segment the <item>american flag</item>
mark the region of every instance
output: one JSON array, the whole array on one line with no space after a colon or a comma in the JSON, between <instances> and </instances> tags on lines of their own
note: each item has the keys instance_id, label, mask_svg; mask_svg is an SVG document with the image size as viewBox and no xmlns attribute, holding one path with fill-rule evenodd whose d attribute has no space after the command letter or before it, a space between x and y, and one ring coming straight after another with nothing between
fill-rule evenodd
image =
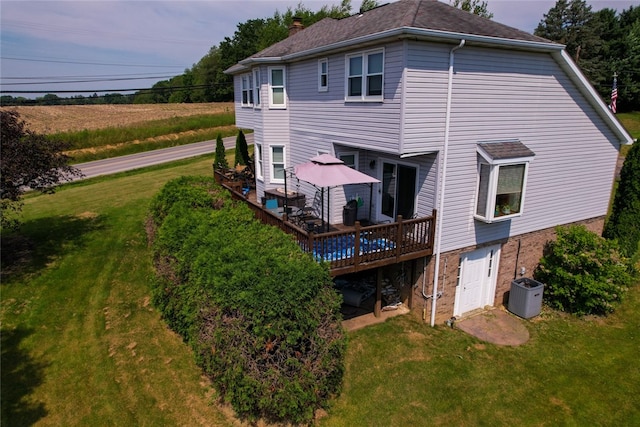
<instances>
[{"instance_id":1,"label":"american flag","mask_svg":"<svg viewBox=\"0 0 640 427\"><path fill-rule=\"evenodd\" d=\"M612 87L611 98L610 107L611 111L615 114L617 110L617 106L616 103L618 94L617 85L617 79L614 75L613 85Z\"/></svg>"}]
</instances>

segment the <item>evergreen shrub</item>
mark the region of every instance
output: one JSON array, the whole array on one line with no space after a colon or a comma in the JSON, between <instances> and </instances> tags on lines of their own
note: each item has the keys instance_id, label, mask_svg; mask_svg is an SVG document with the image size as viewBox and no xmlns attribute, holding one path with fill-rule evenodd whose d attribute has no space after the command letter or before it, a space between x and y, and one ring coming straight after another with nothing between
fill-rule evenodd
<instances>
[{"instance_id":1,"label":"evergreen shrub","mask_svg":"<svg viewBox=\"0 0 640 427\"><path fill-rule=\"evenodd\" d=\"M250 159L247 142L244 134L241 129L238 134L236 139L235 152L235 156L234 165L250 165Z\"/></svg>"},{"instance_id":2,"label":"evergreen shrub","mask_svg":"<svg viewBox=\"0 0 640 427\"><path fill-rule=\"evenodd\" d=\"M631 258L635 258L636 262L640 261L640 143L636 141L627 154L621 170L619 184L614 199L611 214L606 223L603 235L610 239L617 239L624 255Z\"/></svg>"},{"instance_id":3,"label":"evergreen shrub","mask_svg":"<svg viewBox=\"0 0 640 427\"><path fill-rule=\"evenodd\" d=\"M340 298L333 288L328 270L302 251L290 237L276 228L259 223L245 203L235 203L225 196L226 191L212 182L204 187L202 179L182 178L168 183L155 198L151 206L151 213L157 226L153 247L158 276L153 289L154 301L169 325L192 346L198 363L212 380L222 399L230 403L240 417L253 421L261 418L270 422L308 423L312 420L316 409L324 407L329 399L339 392L343 376L346 341L339 312ZM202 190L210 196L207 202Z\"/></svg>"},{"instance_id":4,"label":"evergreen shrub","mask_svg":"<svg viewBox=\"0 0 640 427\"><path fill-rule=\"evenodd\" d=\"M221 134L218 134L216 140L216 146L214 160L214 165L216 169L228 169L229 167L226 157L226 152Z\"/></svg>"},{"instance_id":5,"label":"evergreen shrub","mask_svg":"<svg viewBox=\"0 0 640 427\"><path fill-rule=\"evenodd\" d=\"M553 308L579 315L602 315L612 313L633 281L629 261L621 255L616 241L607 240L588 230L582 225L574 225L567 227L556 227L557 240L548 242L539 265L534 274L535 279L545 284L543 298Z\"/></svg>"}]
</instances>

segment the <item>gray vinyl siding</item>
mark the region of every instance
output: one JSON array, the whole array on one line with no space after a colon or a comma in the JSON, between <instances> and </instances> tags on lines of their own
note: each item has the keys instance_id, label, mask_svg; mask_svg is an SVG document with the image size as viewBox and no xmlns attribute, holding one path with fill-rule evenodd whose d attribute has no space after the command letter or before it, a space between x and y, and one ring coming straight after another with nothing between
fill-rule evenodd
<instances>
[{"instance_id":1,"label":"gray vinyl siding","mask_svg":"<svg viewBox=\"0 0 640 427\"><path fill-rule=\"evenodd\" d=\"M236 122L236 126L240 128L251 129L255 129L255 113L253 107L242 106L242 75L235 75L233 79L234 81L234 98Z\"/></svg>"},{"instance_id":2,"label":"gray vinyl siding","mask_svg":"<svg viewBox=\"0 0 640 427\"><path fill-rule=\"evenodd\" d=\"M374 176L374 171L369 169L369 162L378 157L367 150L397 153L399 148L401 96L401 80L403 68L403 43L395 43L384 47L384 102L345 102L345 53L312 59L288 65L288 102L291 124L291 148L288 159L291 166L306 162L320 152L336 153L342 151L359 152L359 170ZM369 187L365 185L355 185L342 188L332 188L330 198L330 222L342 222L342 210L346 201L357 195L364 200L364 205L359 212L359 218L368 217L369 199ZM318 60L322 58L328 59L328 90L324 92L318 91ZM310 204L317 189L310 185L302 182L293 182L291 188L305 193ZM356 53L364 50L355 50L347 53ZM374 190L374 199L377 193L377 186Z\"/></svg>"},{"instance_id":3,"label":"gray vinyl siding","mask_svg":"<svg viewBox=\"0 0 640 427\"><path fill-rule=\"evenodd\" d=\"M444 138L447 95L449 51L451 47L446 45L407 42L407 60L406 83L404 109L403 152L419 152L441 149Z\"/></svg>"},{"instance_id":4,"label":"gray vinyl siding","mask_svg":"<svg viewBox=\"0 0 640 427\"><path fill-rule=\"evenodd\" d=\"M448 170L442 241L442 250L450 250L475 244L479 244L571 222L606 215L619 148L614 135L552 58L548 55L474 48L463 48L456 53L451 122ZM529 168L523 215L504 222L489 224L473 219L477 181L477 161L476 146L477 142L517 138L536 154Z\"/></svg>"},{"instance_id":5,"label":"gray vinyl siding","mask_svg":"<svg viewBox=\"0 0 640 427\"><path fill-rule=\"evenodd\" d=\"M403 55L402 42L384 46L384 102L345 102L345 53L328 56L328 91L319 93L317 81L317 58L290 65L289 78L292 134L315 134L327 141L338 140L351 146L366 148L374 150L394 153L398 152L400 129L401 81L403 66ZM355 50L347 53L361 52L363 50Z\"/></svg>"},{"instance_id":6,"label":"gray vinyl siding","mask_svg":"<svg viewBox=\"0 0 640 427\"><path fill-rule=\"evenodd\" d=\"M532 231L606 215L618 151L617 138L553 58L548 54L466 46L455 53L445 207L439 214L444 219L441 246L443 251L496 241ZM378 170L369 169L369 161L383 158L416 165L419 170L417 208L419 215L428 215L437 205L438 176L444 140L449 54L452 45L406 41L385 45L384 103L345 103L345 53L327 55L329 68L328 92L318 92L318 58L287 64L287 110L269 110L266 66L263 71L262 109L240 108L240 79L235 77L237 126L255 129L255 142L263 144L266 188L283 186L269 183L270 145L287 145L287 167L303 163L320 152L359 151L359 170L375 176ZM474 219L477 178L477 143L517 138L536 154L529 170L522 216L490 225ZM331 222L340 222L344 203L356 194L365 200L364 215L369 201L366 185L331 189ZM313 186L292 179L287 187L306 193L310 203L316 190ZM400 159L402 153L424 153L418 156ZM373 197L377 200L377 185Z\"/></svg>"}]
</instances>

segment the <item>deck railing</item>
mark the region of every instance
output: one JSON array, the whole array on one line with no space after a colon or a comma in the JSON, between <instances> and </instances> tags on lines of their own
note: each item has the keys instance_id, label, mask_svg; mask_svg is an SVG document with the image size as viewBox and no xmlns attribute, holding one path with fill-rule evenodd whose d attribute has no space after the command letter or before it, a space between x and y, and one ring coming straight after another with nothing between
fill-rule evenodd
<instances>
[{"instance_id":1,"label":"deck railing","mask_svg":"<svg viewBox=\"0 0 640 427\"><path fill-rule=\"evenodd\" d=\"M331 274L335 276L379 267L428 256L433 253L436 210L433 211L431 216L419 218L405 219L399 216L397 222L366 226L362 226L357 221L353 227L346 227L342 230L319 233L308 232L287 219L286 215L281 216L265 208L260 204L244 196L233 183L226 182L221 175L216 177L219 183L229 190L235 199L244 201L259 220L265 224L275 226L293 236L303 251L309 253L319 262L329 262Z\"/></svg>"}]
</instances>

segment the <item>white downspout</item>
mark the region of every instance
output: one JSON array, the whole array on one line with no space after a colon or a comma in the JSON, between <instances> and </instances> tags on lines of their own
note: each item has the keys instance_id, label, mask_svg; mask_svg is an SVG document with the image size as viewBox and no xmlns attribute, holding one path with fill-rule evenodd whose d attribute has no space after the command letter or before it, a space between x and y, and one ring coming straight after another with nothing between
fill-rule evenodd
<instances>
[{"instance_id":1,"label":"white downspout","mask_svg":"<svg viewBox=\"0 0 640 427\"><path fill-rule=\"evenodd\" d=\"M450 50L449 61L448 86L445 125L444 147L443 148L441 178L437 215L437 222L435 240L435 264L430 324L433 328L435 324L436 308L438 296L438 284L441 244L441 239L443 219L446 184L446 177L448 154L451 107L453 76L454 56L454 52L465 45L465 40L461 39L459 45Z\"/></svg>"}]
</instances>

